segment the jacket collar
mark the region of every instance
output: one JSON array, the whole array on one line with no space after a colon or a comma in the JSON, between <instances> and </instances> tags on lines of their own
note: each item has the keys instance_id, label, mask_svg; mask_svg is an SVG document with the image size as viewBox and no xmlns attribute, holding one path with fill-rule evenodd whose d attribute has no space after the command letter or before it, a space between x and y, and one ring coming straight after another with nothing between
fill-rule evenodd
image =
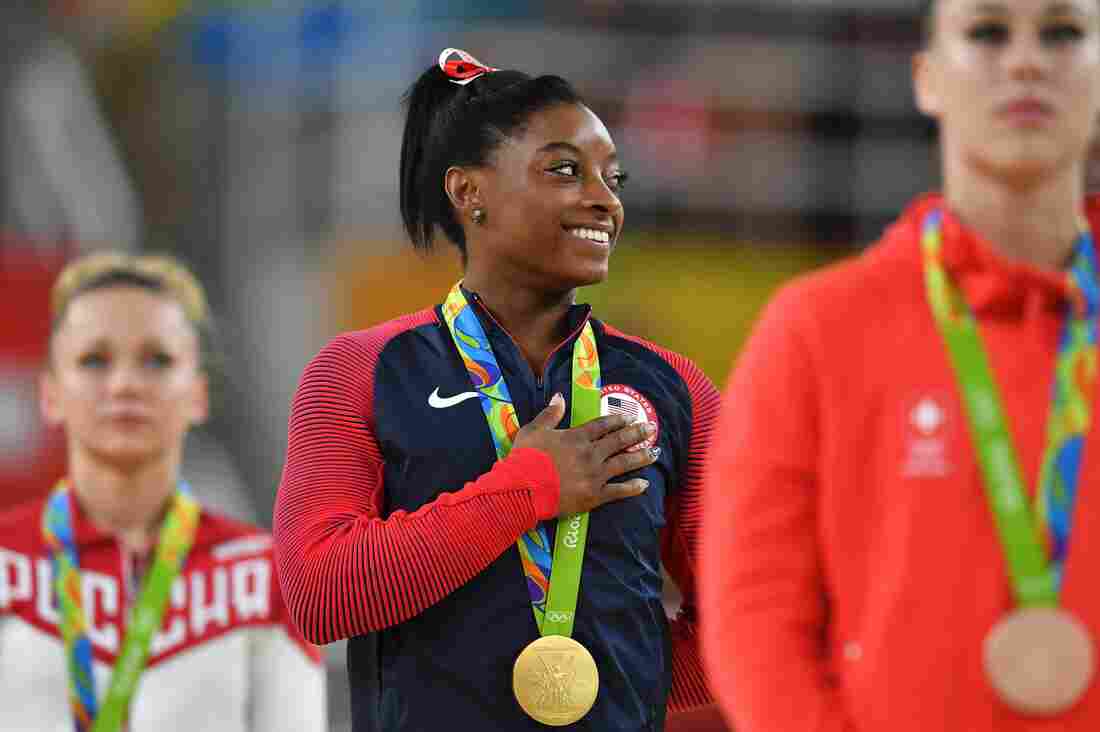
<instances>
[{"instance_id":1,"label":"jacket collar","mask_svg":"<svg viewBox=\"0 0 1100 732\"><path fill-rule=\"evenodd\" d=\"M940 193L922 195L908 207L886 239L897 239L921 261L920 239L925 215L937 208L943 210L943 262L950 275L963 291L970 306L976 312L1019 312L1032 307L1062 310L1072 296L1065 272L1045 269L1010 259L999 252L981 235L964 225L946 205ZM1085 213L1093 232L1100 232L1100 196L1088 196L1084 202Z\"/></svg>"},{"instance_id":2,"label":"jacket collar","mask_svg":"<svg viewBox=\"0 0 1100 732\"><path fill-rule=\"evenodd\" d=\"M112 533L99 529L91 519L77 498L72 482L66 479L68 487L68 497L70 504L70 514L72 525L73 536L78 549L84 549L105 544L119 545L117 537Z\"/></svg>"},{"instance_id":3,"label":"jacket collar","mask_svg":"<svg viewBox=\"0 0 1100 732\"><path fill-rule=\"evenodd\" d=\"M478 293L472 291L461 285L461 291L471 305L489 336L500 335L505 336L515 344L516 340L508 330L496 320ZM555 348L555 353L573 342L580 334L582 327L591 317L591 306L587 304L573 304L567 313L569 336Z\"/></svg>"}]
</instances>

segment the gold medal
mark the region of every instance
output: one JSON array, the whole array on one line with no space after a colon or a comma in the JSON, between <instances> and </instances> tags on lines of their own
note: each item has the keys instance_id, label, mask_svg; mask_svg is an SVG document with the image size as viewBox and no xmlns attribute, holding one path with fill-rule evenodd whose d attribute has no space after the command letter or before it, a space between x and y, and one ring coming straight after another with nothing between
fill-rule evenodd
<instances>
[{"instance_id":1,"label":"gold medal","mask_svg":"<svg viewBox=\"0 0 1100 732\"><path fill-rule=\"evenodd\" d=\"M564 726L578 721L591 709L598 695L599 674L593 657L585 647L571 638L558 635L547 635L529 644L518 656L513 669L513 692L520 706L533 719L550 726Z\"/></svg>"},{"instance_id":2,"label":"gold medal","mask_svg":"<svg viewBox=\"0 0 1100 732\"><path fill-rule=\"evenodd\" d=\"M1093 643L1086 628L1068 612L1055 607L1033 607L1014 611L996 624L986 637L983 650L986 675L997 694L1007 705L1021 713L1037 716L1054 716L1071 708L1083 695L1091 683L1095 666Z\"/></svg>"}]
</instances>

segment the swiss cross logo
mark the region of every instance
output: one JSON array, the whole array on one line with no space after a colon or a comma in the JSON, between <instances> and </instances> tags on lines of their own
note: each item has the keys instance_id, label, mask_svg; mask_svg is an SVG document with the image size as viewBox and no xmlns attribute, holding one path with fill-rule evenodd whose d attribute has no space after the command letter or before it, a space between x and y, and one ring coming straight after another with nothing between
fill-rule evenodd
<instances>
[{"instance_id":1,"label":"swiss cross logo","mask_svg":"<svg viewBox=\"0 0 1100 732\"><path fill-rule=\"evenodd\" d=\"M621 414L629 418L632 423L650 421L655 427L654 435L630 449L635 450L652 447L657 442L659 435L659 427L657 413L648 399L637 390L629 386L621 384L611 384L603 387L601 391L601 416L616 414Z\"/></svg>"},{"instance_id":2,"label":"swiss cross logo","mask_svg":"<svg viewBox=\"0 0 1100 732\"><path fill-rule=\"evenodd\" d=\"M933 435L943 423L945 416L943 408L933 399L929 397L925 397L910 411L911 424L921 433L925 435Z\"/></svg>"},{"instance_id":3,"label":"swiss cross logo","mask_svg":"<svg viewBox=\"0 0 1100 732\"><path fill-rule=\"evenodd\" d=\"M905 422L902 445L903 453L901 470L905 478L936 478L949 476L953 469L953 461L950 454L952 434L955 428L952 402L947 394L932 390L916 394L904 403L902 413Z\"/></svg>"}]
</instances>

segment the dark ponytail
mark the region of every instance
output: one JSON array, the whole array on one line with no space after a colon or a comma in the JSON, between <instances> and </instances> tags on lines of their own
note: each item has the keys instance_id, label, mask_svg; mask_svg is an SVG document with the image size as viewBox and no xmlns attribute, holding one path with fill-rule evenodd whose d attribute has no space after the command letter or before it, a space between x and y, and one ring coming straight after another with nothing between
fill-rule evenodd
<instances>
[{"instance_id":1,"label":"dark ponytail","mask_svg":"<svg viewBox=\"0 0 1100 732\"><path fill-rule=\"evenodd\" d=\"M444 188L445 171L452 166L483 166L501 142L522 133L531 115L539 110L559 104L579 104L583 101L569 83L557 76L542 76L535 78L518 71L497 71L485 74L464 85L454 84L437 64L425 70L405 95L407 114L402 144L400 168L400 206L404 226L414 246L426 250L431 248L437 226L466 256L466 244L463 230Z\"/></svg>"},{"instance_id":2,"label":"dark ponytail","mask_svg":"<svg viewBox=\"0 0 1100 732\"><path fill-rule=\"evenodd\" d=\"M433 66L425 71L405 95L406 120L402 143L400 166L400 207L405 228L415 248L431 249L434 227L439 217L438 193L446 196L444 191L430 191L421 184L427 154L433 147L428 143L432 132L432 122L439 111L447 108L465 87L450 82L438 66Z\"/></svg>"}]
</instances>

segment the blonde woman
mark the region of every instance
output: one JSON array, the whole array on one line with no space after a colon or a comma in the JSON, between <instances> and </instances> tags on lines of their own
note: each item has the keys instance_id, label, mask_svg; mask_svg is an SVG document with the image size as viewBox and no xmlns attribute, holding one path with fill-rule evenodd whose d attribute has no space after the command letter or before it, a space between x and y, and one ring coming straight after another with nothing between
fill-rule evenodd
<instances>
[{"instance_id":1,"label":"blonde woman","mask_svg":"<svg viewBox=\"0 0 1100 732\"><path fill-rule=\"evenodd\" d=\"M186 432L207 417L210 319L203 289L186 269L169 258L98 254L72 262L59 276L52 294L52 328L48 366L41 379L41 405L47 420L64 428L69 473L48 496L0 515L0 714L0 730L157 731L322 730L325 726L324 676L318 653L288 622L271 561L270 539L262 530L205 511L192 496L179 468Z\"/></svg>"}]
</instances>

